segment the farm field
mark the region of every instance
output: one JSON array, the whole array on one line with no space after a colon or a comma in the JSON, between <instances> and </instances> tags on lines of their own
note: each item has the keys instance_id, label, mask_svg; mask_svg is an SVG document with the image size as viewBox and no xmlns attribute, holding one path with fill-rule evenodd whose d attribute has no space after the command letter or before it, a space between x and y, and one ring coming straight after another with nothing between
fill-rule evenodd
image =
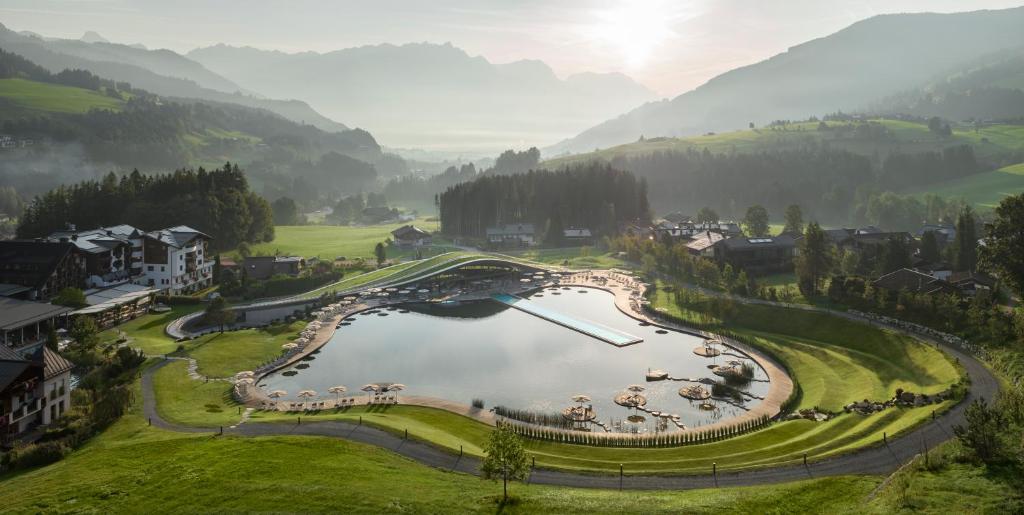
<instances>
[{"instance_id":1,"label":"farm field","mask_svg":"<svg viewBox=\"0 0 1024 515\"><path fill-rule=\"evenodd\" d=\"M390 232L406 224L414 224L430 232L436 229L437 222L427 222L424 217L411 222L407 222L366 226L343 226L321 225L275 226L275 239L271 242L256 244L251 247L253 255L295 255L325 259L334 259L341 256L350 259L360 258L369 259L374 257L374 248L376 244L390 238ZM395 249L389 246L388 253L389 258L411 255L411 251ZM445 251L443 245L438 246L444 250L424 249L424 253L439 253ZM237 255L237 251L229 254Z\"/></svg>"},{"instance_id":2,"label":"farm field","mask_svg":"<svg viewBox=\"0 0 1024 515\"><path fill-rule=\"evenodd\" d=\"M992 209L1005 197L1018 194L1024 192L1024 162L996 170L936 184L915 192L920 195L933 194L944 197L964 200L978 209Z\"/></svg>"}]
</instances>

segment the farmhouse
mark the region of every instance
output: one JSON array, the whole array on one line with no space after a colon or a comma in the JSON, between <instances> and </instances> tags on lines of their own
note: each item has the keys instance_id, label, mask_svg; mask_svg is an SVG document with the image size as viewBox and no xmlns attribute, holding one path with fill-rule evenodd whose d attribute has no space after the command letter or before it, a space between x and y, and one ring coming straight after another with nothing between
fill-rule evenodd
<instances>
[{"instance_id":1,"label":"farmhouse","mask_svg":"<svg viewBox=\"0 0 1024 515\"><path fill-rule=\"evenodd\" d=\"M392 238L396 245L402 248L412 248L432 244L432 238L430 233L413 225L405 225L391 232Z\"/></svg>"},{"instance_id":2,"label":"farmhouse","mask_svg":"<svg viewBox=\"0 0 1024 515\"><path fill-rule=\"evenodd\" d=\"M706 231L693 236L691 240L685 244L687 250L690 255L710 258L714 258L714 246L726 238L722 234L717 232Z\"/></svg>"},{"instance_id":3,"label":"farmhouse","mask_svg":"<svg viewBox=\"0 0 1024 515\"><path fill-rule=\"evenodd\" d=\"M304 258L297 256L251 256L244 258L243 265L247 275L250 279L263 280L278 275L298 276L305 267L306 263Z\"/></svg>"},{"instance_id":4,"label":"farmhouse","mask_svg":"<svg viewBox=\"0 0 1024 515\"><path fill-rule=\"evenodd\" d=\"M517 246L526 246L535 244L535 232L533 224L526 223L524 224L508 224L501 226L486 229L486 236L489 243L494 245Z\"/></svg>"},{"instance_id":5,"label":"farmhouse","mask_svg":"<svg viewBox=\"0 0 1024 515\"><path fill-rule=\"evenodd\" d=\"M68 230L53 232L46 239L52 242L72 243L86 259L87 287L101 287L126 281L141 274L143 270L143 243L144 232L132 226L124 224L110 227L103 227L91 230L77 231L74 225L69 225Z\"/></svg>"},{"instance_id":6,"label":"farmhouse","mask_svg":"<svg viewBox=\"0 0 1024 515\"><path fill-rule=\"evenodd\" d=\"M563 230L563 239L567 245L573 246L591 245L593 242L593 237L590 229L584 228L571 228Z\"/></svg>"},{"instance_id":7,"label":"farmhouse","mask_svg":"<svg viewBox=\"0 0 1024 515\"><path fill-rule=\"evenodd\" d=\"M207 259L210 236L187 226L177 226L170 228L146 233L143 240L144 252L144 277L135 282L168 291L172 295L194 292L210 286L212 282L213 258Z\"/></svg>"},{"instance_id":8,"label":"farmhouse","mask_svg":"<svg viewBox=\"0 0 1024 515\"><path fill-rule=\"evenodd\" d=\"M774 237L762 237L750 238L743 236L736 236L720 240L714 244L714 257L720 264L728 264L737 270L741 269L746 270L748 274L761 275L792 270L794 265L793 260L797 253L797 238L794 234L784 233Z\"/></svg>"}]
</instances>

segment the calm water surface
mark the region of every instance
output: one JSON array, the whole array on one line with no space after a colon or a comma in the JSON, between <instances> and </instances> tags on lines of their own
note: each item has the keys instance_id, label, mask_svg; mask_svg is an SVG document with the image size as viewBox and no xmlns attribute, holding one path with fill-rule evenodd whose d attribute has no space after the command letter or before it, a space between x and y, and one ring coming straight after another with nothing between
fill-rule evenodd
<instances>
[{"instance_id":1,"label":"calm water surface","mask_svg":"<svg viewBox=\"0 0 1024 515\"><path fill-rule=\"evenodd\" d=\"M703 339L679 332L657 333L657 327L645 326L617 311L611 294L597 289L546 289L529 298L544 307L644 338L642 343L620 348L490 300L451 307L410 307L411 312L381 311L389 316L355 315L350 326L342 326L318 354L293 376L274 373L259 383L269 389L284 389L292 396L302 389L313 389L326 398L333 398L326 390L335 385L347 385L351 395L360 395L359 389L363 384L385 382L406 384L405 394L437 397L468 404L475 398L483 399L489 408L499 404L512 408L555 412L573 404L571 397L579 393L590 396L599 419L611 427L635 412L615 404L613 398L631 384L645 384L648 409L678 414L685 425L693 427L741 414L744 410L719 401L717 411L703 411L676 392L688 382L664 381L644 383L648 369L663 369L674 377L714 377L707 366L722 363L735 357L702 358L691 352ZM768 383L754 382L745 390L762 397L768 391ZM650 421L639 426L640 431L655 429ZM767 379L763 371L757 366L756 379ZM747 408L760 401L748 401Z\"/></svg>"}]
</instances>

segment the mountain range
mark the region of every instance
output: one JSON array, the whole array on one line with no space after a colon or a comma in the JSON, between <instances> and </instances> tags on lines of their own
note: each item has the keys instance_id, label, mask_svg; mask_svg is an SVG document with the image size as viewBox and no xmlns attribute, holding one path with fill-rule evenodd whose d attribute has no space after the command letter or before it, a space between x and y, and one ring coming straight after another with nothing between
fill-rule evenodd
<instances>
[{"instance_id":1,"label":"mountain range","mask_svg":"<svg viewBox=\"0 0 1024 515\"><path fill-rule=\"evenodd\" d=\"M292 54L251 48L220 45L192 50L187 57L246 88L277 98L301 98L325 114L368 129L389 145L435 149L489 150L495 153L506 148L555 141L608 117L623 112L656 97L650 90L622 74L581 73L561 79L542 61L526 60L499 65L449 44L416 43L403 45L381 44L322 53L310 52Z\"/></svg>"},{"instance_id":2,"label":"mountain range","mask_svg":"<svg viewBox=\"0 0 1024 515\"><path fill-rule=\"evenodd\" d=\"M1024 12L1023 8L948 14L897 14L876 16L856 23L836 33L795 46L782 53L752 65L735 69L713 78L699 87L669 100L649 103L586 130L576 136L544 149L547 156L590 151L597 148L635 141L640 137L685 136L745 128L751 123L762 125L775 120L798 119L840 111L854 111L877 103L884 98L921 87L949 74L951 69L962 68L983 56L1024 46Z\"/></svg>"},{"instance_id":3,"label":"mountain range","mask_svg":"<svg viewBox=\"0 0 1024 515\"><path fill-rule=\"evenodd\" d=\"M265 109L295 122L310 124L326 131L345 131L347 126L323 116L300 100L274 100L253 95L241 87L195 62L169 50L149 50L141 46L110 43L97 34L88 32L79 40L48 38L30 33L19 33L0 25L0 48L18 54L55 73L65 69L83 69L105 78L130 83L134 86L162 96L206 100Z\"/></svg>"}]
</instances>

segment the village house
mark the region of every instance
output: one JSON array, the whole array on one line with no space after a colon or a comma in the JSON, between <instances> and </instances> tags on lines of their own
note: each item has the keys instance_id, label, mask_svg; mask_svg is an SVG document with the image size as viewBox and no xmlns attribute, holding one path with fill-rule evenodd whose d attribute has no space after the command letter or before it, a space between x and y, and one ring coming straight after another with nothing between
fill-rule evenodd
<instances>
[{"instance_id":1,"label":"village house","mask_svg":"<svg viewBox=\"0 0 1024 515\"><path fill-rule=\"evenodd\" d=\"M573 246L577 246L592 245L594 241L593 236L589 228L570 228L563 230L563 239L566 245Z\"/></svg>"},{"instance_id":2,"label":"village house","mask_svg":"<svg viewBox=\"0 0 1024 515\"><path fill-rule=\"evenodd\" d=\"M396 229L391 232L392 238L395 244L401 248L415 248L432 244L432 238L430 233L413 225L405 225Z\"/></svg>"},{"instance_id":3,"label":"village house","mask_svg":"<svg viewBox=\"0 0 1024 515\"><path fill-rule=\"evenodd\" d=\"M33 349L23 352L19 352L0 346L0 444L8 446L19 437L38 427L48 425L63 415L70 408L71 372L74 365L44 345L39 345Z\"/></svg>"},{"instance_id":4,"label":"village house","mask_svg":"<svg viewBox=\"0 0 1024 515\"><path fill-rule=\"evenodd\" d=\"M907 291L911 293L932 295L933 294L960 294L960 290L949 282L915 270L904 268L882 276L871 283L876 288L893 292Z\"/></svg>"},{"instance_id":5,"label":"village house","mask_svg":"<svg viewBox=\"0 0 1024 515\"><path fill-rule=\"evenodd\" d=\"M725 239L725 236L717 232L706 231L694 235L685 245L689 254L693 256L708 258L714 258L714 246L719 242Z\"/></svg>"},{"instance_id":6,"label":"village house","mask_svg":"<svg viewBox=\"0 0 1024 515\"><path fill-rule=\"evenodd\" d=\"M86 259L75 246L67 242L52 242L41 240L9 240L0 242L0 290L6 296L32 300L48 300L67 287L82 288L86 285Z\"/></svg>"},{"instance_id":7,"label":"village house","mask_svg":"<svg viewBox=\"0 0 1024 515\"><path fill-rule=\"evenodd\" d=\"M486 236L488 243L497 246L528 246L536 244L534 225L527 223L520 224L506 224L502 226L486 228Z\"/></svg>"},{"instance_id":8,"label":"village house","mask_svg":"<svg viewBox=\"0 0 1024 515\"><path fill-rule=\"evenodd\" d=\"M784 233L774 237L760 237L750 238L743 236L736 236L723 239L713 245L713 256L721 265L730 264L734 270L746 270L749 275L764 275L774 273L791 271L794 266L794 259L798 254L797 243L799 238L792 234Z\"/></svg>"},{"instance_id":9,"label":"village house","mask_svg":"<svg viewBox=\"0 0 1024 515\"><path fill-rule=\"evenodd\" d=\"M277 275L298 276L306 266L306 262L304 258L297 256L251 256L244 258L243 265L248 278L256 280L264 280Z\"/></svg>"}]
</instances>

